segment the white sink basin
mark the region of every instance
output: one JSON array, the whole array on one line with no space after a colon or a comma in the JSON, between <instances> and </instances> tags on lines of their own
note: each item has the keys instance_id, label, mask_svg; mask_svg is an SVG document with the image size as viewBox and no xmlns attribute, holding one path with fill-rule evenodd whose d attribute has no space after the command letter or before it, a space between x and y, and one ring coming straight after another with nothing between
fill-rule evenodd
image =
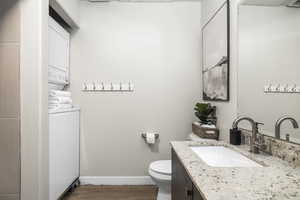
<instances>
[{"instance_id":1,"label":"white sink basin","mask_svg":"<svg viewBox=\"0 0 300 200\"><path fill-rule=\"evenodd\" d=\"M261 167L263 166L249 159L241 154L223 146L199 146L197 147L190 147L206 164L212 167Z\"/></svg>"}]
</instances>

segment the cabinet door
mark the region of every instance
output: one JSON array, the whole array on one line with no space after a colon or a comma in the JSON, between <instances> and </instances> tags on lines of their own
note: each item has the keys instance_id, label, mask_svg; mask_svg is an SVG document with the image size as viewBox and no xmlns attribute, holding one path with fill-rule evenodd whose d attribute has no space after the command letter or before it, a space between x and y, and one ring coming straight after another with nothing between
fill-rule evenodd
<instances>
[{"instance_id":1,"label":"cabinet door","mask_svg":"<svg viewBox=\"0 0 300 200\"><path fill-rule=\"evenodd\" d=\"M193 186L192 182L189 177L185 169L178 158L173 149L172 151L172 200L192 200L193 198Z\"/></svg>"},{"instance_id":2,"label":"cabinet door","mask_svg":"<svg viewBox=\"0 0 300 200\"><path fill-rule=\"evenodd\" d=\"M59 68L63 70L67 70L69 66L69 52L70 34L52 18L50 16L49 18L49 36L48 34L49 40L49 65L53 67Z\"/></svg>"},{"instance_id":3,"label":"cabinet door","mask_svg":"<svg viewBox=\"0 0 300 200\"><path fill-rule=\"evenodd\" d=\"M48 52L49 56L48 63L50 76L50 80L55 81L59 82L57 83L64 82L68 82L69 76L69 62L70 40L70 34L52 18L50 16L49 18L48 36L49 42L49 48Z\"/></svg>"},{"instance_id":4,"label":"cabinet door","mask_svg":"<svg viewBox=\"0 0 300 200\"><path fill-rule=\"evenodd\" d=\"M197 188L194 186L193 189L193 200L204 200Z\"/></svg>"},{"instance_id":5,"label":"cabinet door","mask_svg":"<svg viewBox=\"0 0 300 200\"><path fill-rule=\"evenodd\" d=\"M79 123L80 115L78 110L73 112L57 113L49 115L49 156L49 172L50 176L49 181L50 183L49 188L49 192L50 200L55 200L59 198L62 194L79 176L79 142L80 132Z\"/></svg>"}]
</instances>

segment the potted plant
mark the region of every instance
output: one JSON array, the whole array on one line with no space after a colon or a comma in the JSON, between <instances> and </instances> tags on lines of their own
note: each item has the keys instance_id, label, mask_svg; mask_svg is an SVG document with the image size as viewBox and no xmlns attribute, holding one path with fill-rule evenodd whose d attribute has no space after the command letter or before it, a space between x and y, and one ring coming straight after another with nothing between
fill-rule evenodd
<instances>
[{"instance_id":1,"label":"potted plant","mask_svg":"<svg viewBox=\"0 0 300 200\"><path fill-rule=\"evenodd\" d=\"M207 124L211 125L212 124L216 125L216 106L213 106L209 103L197 103L194 108L196 117L199 119L201 124Z\"/></svg>"},{"instance_id":2,"label":"potted plant","mask_svg":"<svg viewBox=\"0 0 300 200\"><path fill-rule=\"evenodd\" d=\"M218 140L219 136L219 129L217 129L216 124L217 120L216 115L216 106L213 106L209 103L197 103L194 108L195 112L195 116L199 119L199 122L193 122L192 127L193 133L197 135L202 138L213 139Z\"/></svg>"}]
</instances>

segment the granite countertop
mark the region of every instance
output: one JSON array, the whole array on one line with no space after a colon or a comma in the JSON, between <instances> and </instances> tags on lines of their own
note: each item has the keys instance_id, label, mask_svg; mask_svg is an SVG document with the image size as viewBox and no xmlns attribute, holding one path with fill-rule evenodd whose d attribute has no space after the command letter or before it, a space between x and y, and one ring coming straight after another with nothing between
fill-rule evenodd
<instances>
[{"instance_id":1,"label":"granite countertop","mask_svg":"<svg viewBox=\"0 0 300 200\"><path fill-rule=\"evenodd\" d=\"M191 178L194 184L206 200L286 200L284 199L300 200L300 168L294 167L287 162L266 154L253 154L249 152L249 145L234 146L223 142L211 141L182 141L180 142L171 142L172 146ZM189 147L192 146L225 146L238 152L264 166L251 168L246 167L240 168L210 167L195 154Z\"/></svg>"}]
</instances>

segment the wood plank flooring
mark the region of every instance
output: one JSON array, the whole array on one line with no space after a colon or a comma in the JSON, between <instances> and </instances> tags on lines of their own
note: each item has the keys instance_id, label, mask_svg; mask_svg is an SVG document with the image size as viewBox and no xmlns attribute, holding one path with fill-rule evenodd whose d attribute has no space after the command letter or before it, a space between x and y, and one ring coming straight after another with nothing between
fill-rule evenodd
<instances>
[{"instance_id":1,"label":"wood plank flooring","mask_svg":"<svg viewBox=\"0 0 300 200\"><path fill-rule=\"evenodd\" d=\"M66 196L63 200L156 200L158 189L156 186L95 186L90 185L86 186L81 186L77 188L70 194Z\"/></svg>"}]
</instances>

